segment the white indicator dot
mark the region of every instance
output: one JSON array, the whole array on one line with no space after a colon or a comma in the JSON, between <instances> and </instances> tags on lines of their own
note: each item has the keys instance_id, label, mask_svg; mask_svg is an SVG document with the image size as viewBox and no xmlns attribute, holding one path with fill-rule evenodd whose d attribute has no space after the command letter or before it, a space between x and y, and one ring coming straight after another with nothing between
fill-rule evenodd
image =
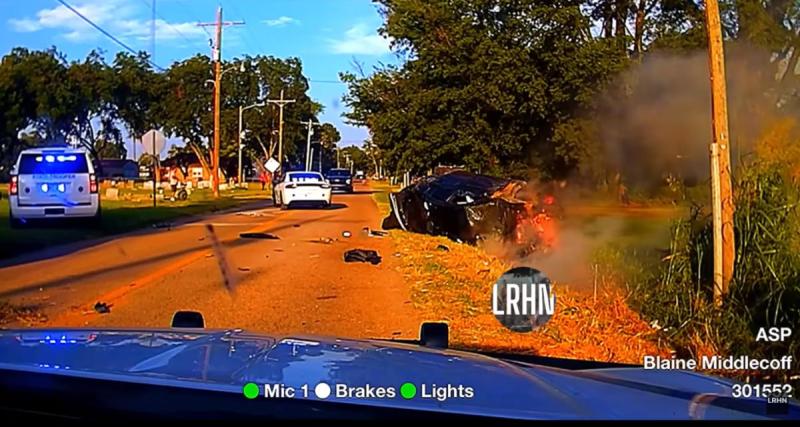
<instances>
[{"instance_id":1,"label":"white indicator dot","mask_svg":"<svg viewBox=\"0 0 800 427\"><path fill-rule=\"evenodd\" d=\"M331 393L331 389L329 385L323 382L319 382L315 387L314 391L317 398L321 399L325 399L329 397Z\"/></svg>"}]
</instances>

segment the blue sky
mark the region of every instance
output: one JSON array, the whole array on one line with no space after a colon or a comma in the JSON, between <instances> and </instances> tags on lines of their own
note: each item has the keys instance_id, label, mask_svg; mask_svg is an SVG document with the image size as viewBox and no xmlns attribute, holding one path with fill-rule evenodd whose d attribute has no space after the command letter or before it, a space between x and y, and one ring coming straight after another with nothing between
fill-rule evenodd
<instances>
[{"instance_id":1,"label":"blue sky","mask_svg":"<svg viewBox=\"0 0 800 427\"><path fill-rule=\"evenodd\" d=\"M376 64L397 62L389 50L389 42L376 33L382 22L376 6L369 0L156 0L156 46L155 63L163 67L198 53L210 54L209 35L213 34L213 28L203 29L195 24L200 21L214 22L217 6L222 6L224 20L246 21L246 26L226 27L223 40L223 58L228 59L245 54L263 54L284 57L296 56L302 60L305 74L311 79L311 97L326 106L321 121L334 123L342 134L342 146L359 143L368 136L366 129L344 125L341 115L345 108L340 101L346 87L338 81L338 71L354 70L354 61L363 64L365 70L372 70ZM99 48L105 51L107 59L122 48L86 23L56 0L4 0L0 15L6 29L0 37L0 51L3 55L16 45L39 50L55 45L71 59L83 58L91 49ZM65 0L94 22L136 50L150 50L151 0Z\"/></svg>"}]
</instances>

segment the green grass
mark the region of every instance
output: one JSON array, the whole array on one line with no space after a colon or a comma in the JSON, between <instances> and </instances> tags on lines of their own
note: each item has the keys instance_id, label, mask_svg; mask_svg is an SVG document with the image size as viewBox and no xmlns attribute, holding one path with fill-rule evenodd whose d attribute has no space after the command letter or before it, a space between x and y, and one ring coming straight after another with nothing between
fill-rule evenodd
<instances>
[{"instance_id":1,"label":"green grass","mask_svg":"<svg viewBox=\"0 0 800 427\"><path fill-rule=\"evenodd\" d=\"M760 327L783 326L796 331L800 326L800 216L800 193L796 184L785 170L760 163L751 163L738 168L733 182L735 207L734 226L736 253L732 282L722 304L713 304L713 240L711 220L706 209L694 211L679 220L671 230L670 246L654 264L651 257L627 248L605 248L597 257L605 275L626 286L629 292L629 303L649 321L659 321L662 336L681 357L696 357L703 354L714 354L776 359L800 351L800 340L795 335L782 342L756 342L756 334ZM762 371L730 374L743 381L765 380L800 383L786 371Z\"/></svg>"},{"instance_id":2,"label":"green grass","mask_svg":"<svg viewBox=\"0 0 800 427\"><path fill-rule=\"evenodd\" d=\"M388 215L390 212L390 208L389 193L395 191L399 191L399 186L392 186L386 181L371 181L370 185L373 191L372 196L376 203L382 215Z\"/></svg>"},{"instance_id":3,"label":"green grass","mask_svg":"<svg viewBox=\"0 0 800 427\"><path fill-rule=\"evenodd\" d=\"M100 224L91 227L77 224L57 224L46 226L33 226L21 229L11 229L8 217L9 213L7 185L0 185L1 198L0 203L0 259L12 257L23 253L45 248L49 246L122 233L185 217L228 209L250 202L267 199L269 191L262 192L258 189L240 189L223 192L220 199L214 200L209 190L194 191L187 201L178 202L158 201L157 207L152 207L152 200L107 200L101 199L102 217ZM142 192L136 189L132 193Z\"/></svg>"}]
</instances>

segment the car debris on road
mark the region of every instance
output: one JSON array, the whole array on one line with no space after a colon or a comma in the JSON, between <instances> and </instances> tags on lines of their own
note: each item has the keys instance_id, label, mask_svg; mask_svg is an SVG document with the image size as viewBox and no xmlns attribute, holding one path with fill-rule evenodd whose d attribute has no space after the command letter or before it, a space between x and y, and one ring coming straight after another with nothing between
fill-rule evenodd
<instances>
[{"instance_id":1,"label":"car debris on road","mask_svg":"<svg viewBox=\"0 0 800 427\"><path fill-rule=\"evenodd\" d=\"M389 233L385 231L378 230L374 230L368 227L365 227L362 229L368 237L383 237L388 235Z\"/></svg>"},{"instance_id":2,"label":"car debris on road","mask_svg":"<svg viewBox=\"0 0 800 427\"><path fill-rule=\"evenodd\" d=\"M320 238L313 240L308 240L309 243L327 244L331 244L337 240L329 237L320 237Z\"/></svg>"},{"instance_id":3,"label":"car debris on road","mask_svg":"<svg viewBox=\"0 0 800 427\"><path fill-rule=\"evenodd\" d=\"M110 313L112 304L110 305L104 302L98 302L94 305L94 309L97 313L104 314Z\"/></svg>"},{"instance_id":4,"label":"car debris on road","mask_svg":"<svg viewBox=\"0 0 800 427\"><path fill-rule=\"evenodd\" d=\"M376 265L380 263L382 259L379 254L374 250L362 249L353 249L345 252L344 257L344 262L367 262Z\"/></svg>"},{"instance_id":5,"label":"car debris on road","mask_svg":"<svg viewBox=\"0 0 800 427\"><path fill-rule=\"evenodd\" d=\"M258 217L263 217L267 214L261 211L247 211L245 212L240 212L236 213L237 216Z\"/></svg>"}]
</instances>

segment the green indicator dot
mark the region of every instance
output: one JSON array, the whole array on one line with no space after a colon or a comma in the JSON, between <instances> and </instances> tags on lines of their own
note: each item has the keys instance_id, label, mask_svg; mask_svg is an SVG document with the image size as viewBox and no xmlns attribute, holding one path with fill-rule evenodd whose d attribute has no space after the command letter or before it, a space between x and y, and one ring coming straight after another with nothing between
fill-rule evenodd
<instances>
[{"instance_id":1,"label":"green indicator dot","mask_svg":"<svg viewBox=\"0 0 800 427\"><path fill-rule=\"evenodd\" d=\"M259 395L259 387L257 384L253 383L248 383L243 386L243 393L246 398L250 399L254 399L258 397Z\"/></svg>"},{"instance_id":2,"label":"green indicator dot","mask_svg":"<svg viewBox=\"0 0 800 427\"><path fill-rule=\"evenodd\" d=\"M401 396L405 399L410 399L414 398L417 392L417 388L413 383L407 382L401 385L400 392Z\"/></svg>"}]
</instances>

